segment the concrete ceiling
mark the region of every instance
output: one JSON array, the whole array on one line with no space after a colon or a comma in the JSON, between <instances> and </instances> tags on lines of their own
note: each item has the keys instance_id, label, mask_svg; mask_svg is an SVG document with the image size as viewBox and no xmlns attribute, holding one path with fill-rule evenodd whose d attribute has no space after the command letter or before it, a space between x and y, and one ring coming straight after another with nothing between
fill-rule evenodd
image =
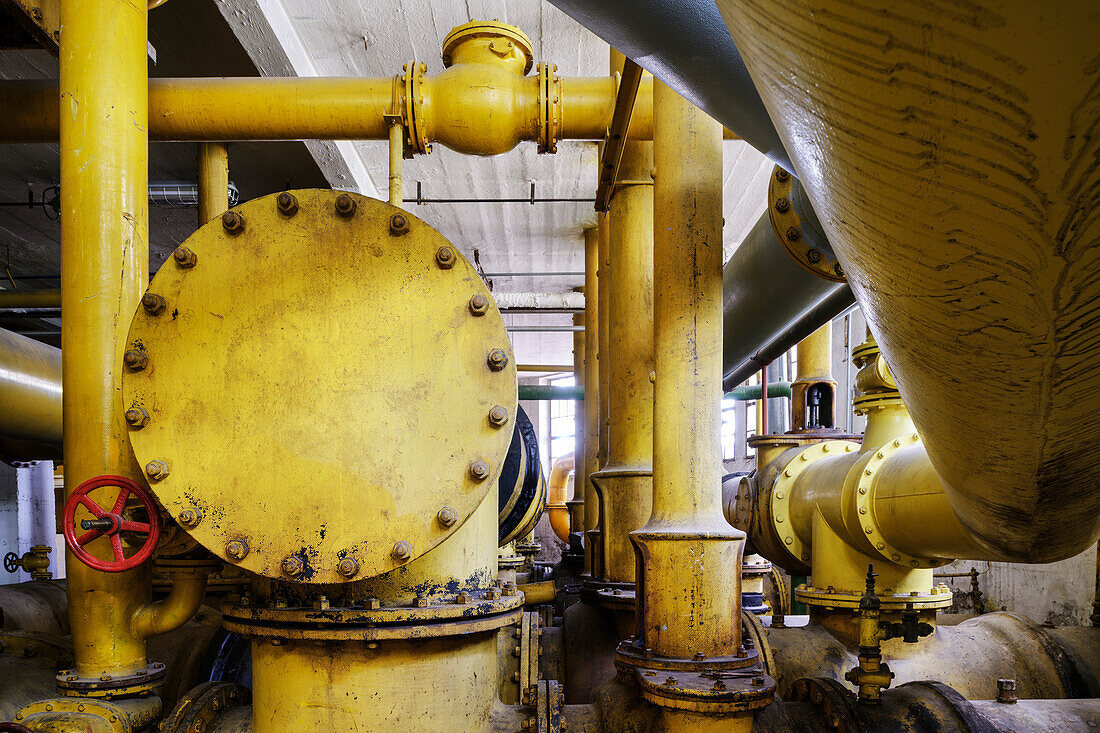
<instances>
[{"instance_id":1,"label":"concrete ceiling","mask_svg":"<svg viewBox=\"0 0 1100 733\"><path fill-rule=\"evenodd\" d=\"M441 43L451 28L474 19L496 19L517 26L531 38L536 59L556 63L561 76L594 76L608 73L608 45L544 0L403 0L398 4L371 0L216 0L219 8L255 62L265 73L332 76L385 77L400 73L402 64L414 60L427 64L429 75L442 71ZM583 268L583 229L595 222L592 206L587 203L481 203L409 205L411 211L438 229L471 258L476 249L487 272L580 272ZM533 182L539 197L584 198L594 195L597 147L591 143L560 143L557 155L537 155L534 144L524 144L508 154L487 158L460 155L437 144L432 154L405 162L405 197L415 197L416 182L421 182L424 198L520 198L528 195ZM763 212L770 162L741 142L727 142L725 160L727 257ZM513 333L513 340L521 363L571 363L572 334L566 333ZM387 147L385 142L356 142L349 168L363 172L349 185L371 195L387 187ZM575 277L493 278L495 291L565 291L581 284L583 278ZM513 324L565 325L571 321L568 315L509 316Z\"/></svg>"},{"instance_id":2,"label":"concrete ceiling","mask_svg":"<svg viewBox=\"0 0 1100 733\"><path fill-rule=\"evenodd\" d=\"M388 77L400 72L403 63L413 60L427 63L429 75L442 71L440 44L451 28L473 19L496 19L518 26L532 39L536 59L556 63L561 76L594 76L608 73L608 46L544 0L403 0L397 3L362 0L174 0L150 12L150 39L158 54L150 73L159 76L228 76L232 75ZM583 229L595 221L591 203L543 203L409 204L408 209L446 235L468 258L476 251L486 272L580 272L583 268ZM556 155L537 155L534 144L523 144L509 154L488 158L460 155L437 144L432 154L405 161L405 197L415 197L417 181L426 199L528 197L533 182L538 197L591 198L595 189L596 147L593 143L564 142ZM236 144L231 147L231 176L245 199L288 187L328 185L375 196L387 186L387 147L385 142L318 141L309 143ZM770 162L742 142L725 142L725 237L727 258L763 211ZM0 247L10 243L18 273L57 274L59 226L38 210L0 208ZM25 201L28 183L36 190L57 182L57 146L6 146L0 169L0 200ZM194 209L151 208L152 267L156 266L193 229ZM572 333L513 333L518 361L528 363L571 363ZM151 180L193 180L195 145L154 143L151 152ZM57 77L56 60L41 51L4 51L0 53L0 78ZM566 291L582 283L581 276L493 278L495 292ZM563 325L571 322L568 315L508 315L514 325Z\"/></svg>"}]
</instances>

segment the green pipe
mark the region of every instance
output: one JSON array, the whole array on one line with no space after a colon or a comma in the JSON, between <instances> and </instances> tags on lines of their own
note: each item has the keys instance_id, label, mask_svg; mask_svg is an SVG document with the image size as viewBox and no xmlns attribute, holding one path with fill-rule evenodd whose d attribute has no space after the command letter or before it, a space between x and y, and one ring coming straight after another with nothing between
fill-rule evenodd
<instances>
[{"instance_id":1,"label":"green pipe","mask_svg":"<svg viewBox=\"0 0 1100 733\"><path fill-rule=\"evenodd\" d=\"M518 395L520 400L584 400L584 386L542 385L520 385L518 387Z\"/></svg>"},{"instance_id":2,"label":"green pipe","mask_svg":"<svg viewBox=\"0 0 1100 733\"><path fill-rule=\"evenodd\" d=\"M726 393L725 397L741 401L749 401L761 399L761 385L757 385L739 386ZM784 397L791 398L791 387L790 382L784 381L779 382L769 383L768 388L768 397L773 398Z\"/></svg>"}]
</instances>

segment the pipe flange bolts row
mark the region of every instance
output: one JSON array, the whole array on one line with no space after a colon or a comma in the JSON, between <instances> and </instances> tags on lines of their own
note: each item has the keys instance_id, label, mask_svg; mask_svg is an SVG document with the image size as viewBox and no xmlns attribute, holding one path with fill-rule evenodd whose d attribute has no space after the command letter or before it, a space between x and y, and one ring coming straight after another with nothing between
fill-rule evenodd
<instances>
[{"instance_id":1,"label":"pipe flange bolts row","mask_svg":"<svg viewBox=\"0 0 1100 733\"><path fill-rule=\"evenodd\" d=\"M807 242L803 234L802 220L792 203L791 194L793 189L794 179L786 170L776 166L771 177L768 191L769 217L776 236L788 253L800 266L821 278L834 282L846 282L846 278L839 262L831 250L821 248Z\"/></svg>"},{"instance_id":2,"label":"pipe flange bolts row","mask_svg":"<svg viewBox=\"0 0 1100 733\"><path fill-rule=\"evenodd\" d=\"M860 525L868 541L881 556L896 564L916 568L935 568L949 563L950 559L919 557L910 555L891 545L876 522L874 507L877 479L883 465L897 451L920 443L920 438L915 432L883 445L876 449L864 465L859 478L855 496L856 506Z\"/></svg>"}]
</instances>

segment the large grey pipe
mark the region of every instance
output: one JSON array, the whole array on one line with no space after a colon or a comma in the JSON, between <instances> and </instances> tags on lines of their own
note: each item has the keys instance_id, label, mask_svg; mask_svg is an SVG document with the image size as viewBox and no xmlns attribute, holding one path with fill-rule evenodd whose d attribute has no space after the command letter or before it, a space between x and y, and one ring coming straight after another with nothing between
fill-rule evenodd
<instances>
[{"instance_id":1,"label":"large grey pipe","mask_svg":"<svg viewBox=\"0 0 1100 733\"><path fill-rule=\"evenodd\" d=\"M793 173L793 167L772 121L713 0L550 0L553 4L720 122L780 166Z\"/></svg>"},{"instance_id":2,"label":"large grey pipe","mask_svg":"<svg viewBox=\"0 0 1100 733\"><path fill-rule=\"evenodd\" d=\"M798 265L776 237L767 212L765 212L724 267L724 324L723 363L724 385L729 390L769 363L794 343L777 353L768 348L785 333L810 333L855 301L847 285L825 280Z\"/></svg>"}]
</instances>

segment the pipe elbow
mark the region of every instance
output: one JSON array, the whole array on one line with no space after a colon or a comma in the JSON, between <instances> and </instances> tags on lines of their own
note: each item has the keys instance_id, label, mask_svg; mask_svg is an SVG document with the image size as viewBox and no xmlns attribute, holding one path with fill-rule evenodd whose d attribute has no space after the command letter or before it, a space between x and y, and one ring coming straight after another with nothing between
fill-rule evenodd
<instances>
[{"instance_id":1,"label":"pipe elbow","mask_svg":"<svg viewBox=\"0 0 1100 733\"><path fill-rule=\"evenodd\" d=\"M204 599L207 585L208 575L205 569L195 569L175 574L173 578L173 585L168 597L160 601L143 605L134 614L131 619L131 632L136 638L143 639L168 632L180 627L194 616Z\"/></svg>"},{"instance_id":2,"label":"pipe elbow","mask_svg":"<svg viewBox=\"0 0 1100 733\"><path fill-rule=\"evenodd\" d=\"M574 470L575 461L574 454L570 453L558 459L553 466L549 479L546 505L552 529L560 541L568 543L570 530L570 520L566 502L569 497L567 487L569 477Z\"/></svg>"}]
</instances>

